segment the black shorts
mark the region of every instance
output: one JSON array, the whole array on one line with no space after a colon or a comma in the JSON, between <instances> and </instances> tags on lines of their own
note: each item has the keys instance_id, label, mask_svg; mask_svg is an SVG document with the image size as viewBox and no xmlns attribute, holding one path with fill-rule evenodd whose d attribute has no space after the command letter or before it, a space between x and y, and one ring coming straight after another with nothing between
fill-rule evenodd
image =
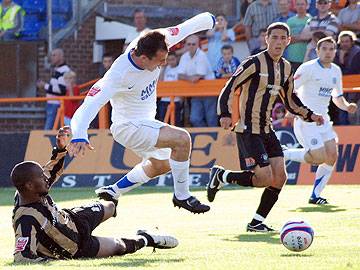
<instances>
[{"instance_id":1,"label":"black shorts","mask_svg":"<svg viewBox=\"0 0 360 270\"><path fill-rule=\"evenodd\" d=\"M78 230L81 238L78 251L74 257L77 258L95 258L99 250L100 246L99 242L97 238L91 235L93 230L101 223L104 216L104 206L99 202L92 202L88 204L78 207L73 208L69 211L71 214Z\"/></svg>"},{"instance_id":2,"label":"black shorts","mask_svg":"<svg viewBox=\"0 0 360 270\"><path fill-rule=\"evenodd\" d=\"M253 170L258 164L261 168L269 165L269 158L278 157L283 157L283 152L279 141L276 136L274 132L266 134L236 133L240 164L240 168L243 170Z\"/></svg>"}]
</instances>

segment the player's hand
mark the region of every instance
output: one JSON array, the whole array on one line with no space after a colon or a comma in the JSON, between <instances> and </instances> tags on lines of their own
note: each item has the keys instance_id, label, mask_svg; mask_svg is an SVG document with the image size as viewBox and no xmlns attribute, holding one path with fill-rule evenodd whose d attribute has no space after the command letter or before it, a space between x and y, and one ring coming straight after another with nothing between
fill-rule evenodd
<instances>
[{"instance_id":1,"label":"player's hand","mask_svg":"<svg viewBox=\"0 0 360 270\"><path fill-rule=\"evenodd\" d=\"M86 149L90 150L94 150L94 148L90 143L84 142L73 142L68 145L67 149L70 156L78 157L78 156L82 157L85 155Z\"/></svg>"},{"instance_id":2,"label":"player's hand","mask_svg":"<svg viewBox=\"0 0 360 270\"><path fill-rule=\"evenodd\" d=\"M347 111L352 114L353 114L357 111L358 107L356 103L350 103L347 108Z\"/></svg>"},{"instance_id":3,"label":"player's hand","mask_svg":"<svg viewBox=\"0 0 360 270\"><path fill-rule=\"evenodd\" d=\"M230 117L221 117L220 120L220 126L226 130L230 128L232 124L232 121Z\"/></svg>"},{"instance_id":4,"label":"player's hand","mask_svg":"<svg viewBox=\"0 0 360 270\"><path fill-rule=\"evenodd\" d=\"M319 125L323 125L324 124L324 120L323 116L315 114L312 114L311 117L312 120L319 126Z\"/></svg>"},{"instance_id":5,"label":"player's hand","mask_svg":"<svg viewBox=\"0 0 360 270\"><path fill-rule=\"evenodd\" d=\"M71 136L71 130L70 126L64 126L58 130L58 132L56 136L56 144L58 149L61 150L62 150L69 144Z\"/></svg>"}]
</instances>

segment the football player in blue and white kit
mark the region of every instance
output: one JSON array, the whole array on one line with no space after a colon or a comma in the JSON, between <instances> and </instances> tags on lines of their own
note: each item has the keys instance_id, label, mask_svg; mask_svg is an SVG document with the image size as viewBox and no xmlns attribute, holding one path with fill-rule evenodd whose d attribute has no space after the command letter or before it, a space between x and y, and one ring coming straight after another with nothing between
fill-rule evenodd
<instances>
[{"instance_id":1,"label":"football player in blue and white kit","mask_svg":"<svg viewBox=\"0 0 360 270\"><path fill-rule=\"evenodd\" d=\"M297 138L300 143L304 148L296 149L288 149L284 151L285 159L319 165L316 172L315 180L313 190L308 203L315 204L328 204L327 200L319 196L331 176L338 155L337 150L337 135L334 130L328 114L328 107L331 98L337 107L350 113L355 113L358 106L354 103L348 103L343 96L342 81L342 74L341 70L336 64L332 63L334 59L336 51L336 43L334 39L329 36L318 41L317 46L317 50L318 58L302 64L295 73L294 80L294 86L299 98L305 105L316 113L324 116L325 121L324 125L318 126L313 123L306 122L296 117L294 123L294 131Z\"/></svg>"},{"instance_id":2,"label":"football player in blue and white kit","mask_svg":"<svg viewBox=\"0 0 360 270\"><path fill-rule=\"evenodd\" d=\"M88 139L87 131L89 124L103 105L110 101L113 109L112 114L112 125L110 129L115 141L130 149L143 159L142 163L135 166L129 173L112 185L106 186L95 190L99 197L117 202L118 197L153 178L171 171L174 179L174 191L173 202L174 206L182 207L194 213L203 213L209 211L210 207L202 203L189 193L189 159L191 148L191 141L189 133L185 130L155 120L156 108L156 88L160 72L160 67L165 64L168 53L168 49L190 35L205 30L212 29L216 23L213 15L207 12L198 15L176 26L149 31L131 42L124 53L118 57L109 70L90 90L83 103L73 116L71 123L73 138L68 148L69 152L75 156L84 154L86 149L93 149Z\"/></svg>"}]
</instances>

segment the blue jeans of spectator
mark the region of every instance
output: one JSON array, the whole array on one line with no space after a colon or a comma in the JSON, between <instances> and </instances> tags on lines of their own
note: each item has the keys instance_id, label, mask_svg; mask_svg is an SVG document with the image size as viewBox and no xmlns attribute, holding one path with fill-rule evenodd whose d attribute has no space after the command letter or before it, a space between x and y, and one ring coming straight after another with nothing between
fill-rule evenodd
<instances>
[{"instance_id":1,"label":"blue jeans of spectator","mask_svg":"<svg viewBox=\"0 0 360 270\"><path fill-rule=\"evenodd\" d=\"M340 109L338 109L338 114L337 119L338 117L337 125L348 125L350 124L348 114L348 112Z\"/></svg>"},{"instance_id":2,"label":"blue jeans of spectator","mask_svg":"<svg viewBox=\"0 0 360 270\"><path fill-rule=\"evenodd\" d=\"M195 97L191 99L190 121L193 127L214 127L218 126L217 105L217 97Z\"/></svg>"},{"instance_id":3,"label":"blue jeans of spectator","mask_svg":"<svg viewBox=\"0 0 360 270\"><path fill-rule=\"evenodd\" d=\"M46 130L50 130L53 128L55 119L56 117L57 111L60 105L59 104L55 104L47 103L46 108L46 118L45 125L44 129Z\"/></svg>"},{"instance_id":4,"label":"blue jeans of spectator","mask_svg":"<svg viewBox=\"0 0 360 270\"><path fill-rule=\"evenodd\" d=\"M182 127L183 125L183 119L182 115L183 107L183 102L179 101L177 102L175 102L175 125L179 127ZM164 121L164 120L168 106L170 103L171 102L164 101L160 101L158 105L158 117L160 121Z\"/></svg>"}]
</instances>

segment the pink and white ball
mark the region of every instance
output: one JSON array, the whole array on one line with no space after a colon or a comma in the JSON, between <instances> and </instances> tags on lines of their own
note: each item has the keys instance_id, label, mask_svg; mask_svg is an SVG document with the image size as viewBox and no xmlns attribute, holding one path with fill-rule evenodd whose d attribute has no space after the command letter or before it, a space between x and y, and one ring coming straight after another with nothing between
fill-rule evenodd
<instances>
[{"instance_id":1,"label":"pink and white ball","mask_svg":"<svg viewBox=\"0 0 360 270\"><path fill-rule=\"evenodd\" d=\"M280 233L280 240L283 245L288 249L292 251L298 252L303 251L310 247L313 241L314 235L314 231L308 223L304 221L288 221L283 227Z\"/></svg>"}]
</instances>

